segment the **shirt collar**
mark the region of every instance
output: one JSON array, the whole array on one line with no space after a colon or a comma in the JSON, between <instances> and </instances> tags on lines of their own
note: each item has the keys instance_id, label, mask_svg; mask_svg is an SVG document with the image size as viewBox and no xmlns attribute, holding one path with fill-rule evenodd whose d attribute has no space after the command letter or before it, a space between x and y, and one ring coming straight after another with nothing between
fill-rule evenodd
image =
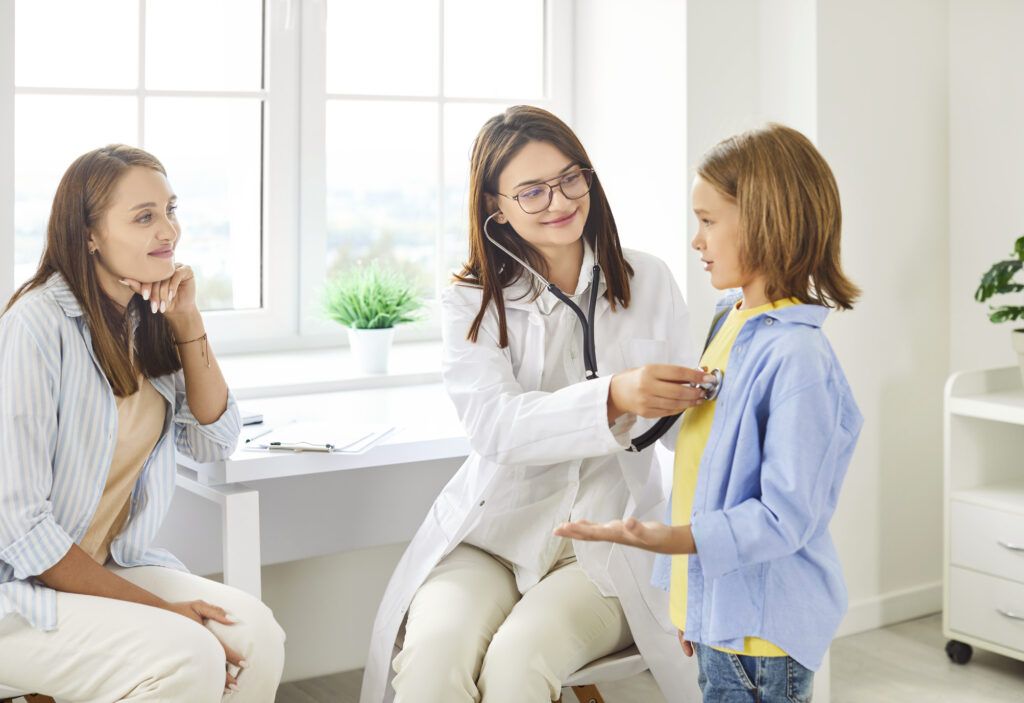
<instances>
[{"instance_id":1,"label":"shirt collar","mask_svg":"<svg viewBox=\"0 0 1024 703\"><path fill-rule=\"evenodd\" d=\"M798 304L770 310L761 313L781 322L807 325L820 328L829 312L829 308L814 304ZM732 289L716 304L716 312L733 307L743 298L741 289Z\"/></svg>"},{"instance_id":2,"label":"shirt collar","mask_svg":"<svg viewBox=\"0 0 1024 703\"><path fill-rule=\"evenodd\" d=\"M48 291L53 298L61 308L67 317L79 317L84 314L78 301L67 282L61 274L54 272L48 279L43 288Z\"/></svg>"},{"instance_id":3,"label":"shirt collar","mask_svg":"<svg viewBox=\"0 0 1024 703\"><path fill-rule=\"evenodd\" d=\"M61 308L67 317L71 318L84 316L84 312L65 278L60 273L54 272L43 286L53 298ZM128 314L133 332L137 328L139 321L138 311L129 307Z\"/></svg>"},{"instance_id":4,"label":"shirt collar","mask_svg":"<svg viewBox=\"0 0 1024 703\"><path fill-rule=\"evenodd\" d=\"M505 289L503 296L507 305L524 309L536 306L543 314L548 315L562 302L545 288L535 300L532 296L532 287L535 282L539 283L535 277L527 271L523 271L521 276ZM590 287L595 261L594 251L587 241L583 239L584 250L576 290L570 297L578 304ZM598 296L603 295L607 289L605 277L601 274L598 286Z\"/></svg>"}]
</instances>

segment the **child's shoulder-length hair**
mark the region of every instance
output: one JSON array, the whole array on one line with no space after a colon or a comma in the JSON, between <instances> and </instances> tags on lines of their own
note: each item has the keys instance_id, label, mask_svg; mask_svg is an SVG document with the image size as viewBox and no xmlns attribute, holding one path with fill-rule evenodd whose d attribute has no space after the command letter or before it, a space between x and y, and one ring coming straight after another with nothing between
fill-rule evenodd
<instances>
[{"instance_id":1,"label":"child's shoulder-length hair","mask_svg":"<svg viewBox=\"0 0 1024 703\"><path fill-rule=\"evenodd\" d=\"M452 275L453 282L482 288L481 306L467 334L467 339L476 342L488 306L494 302L499 324L499 347L508 347L508 337L503 289L528 274L519 263L489 241L485 235L485 224L493 237L544 276L548 276L548 268L542 255L514 231L511 225L485 221L497 210L498 180L504 168L526 144L536 141L551 144L581 168L593 169L593 165L582 144L570 127L552 113L534 106L521 105L512 107L486 121L476 137L471 154L469 185L469 256L459 273ZM630 280L633 270L623 255L614 219L599 178L595 175L590 192L590 210L582 235L596 252L607 287L606 297L614 310L617 302L627 308L630 301ZM533 292L535 296L541 293L540 284L534 281Z\"/></svg>"},{"instance_id":2,"label":"child's shoulder-length hair","mask_svg":"<svg viewBox=\"0 0 1024 703\"><path fill-rule=\"evenodd\" d=\"M747 270L756 270L765 276L767 299L776 300L792 297L801 302L851 310L861 290L843 274L840 258L841 212L839 192L833 173L825 160L809 139L797 130L778 124L771 123L761 128L745 132L722 141L705 154L696 173L725 196L737 203L740 211L740 264Z\"/></svg>"}]
</instances>

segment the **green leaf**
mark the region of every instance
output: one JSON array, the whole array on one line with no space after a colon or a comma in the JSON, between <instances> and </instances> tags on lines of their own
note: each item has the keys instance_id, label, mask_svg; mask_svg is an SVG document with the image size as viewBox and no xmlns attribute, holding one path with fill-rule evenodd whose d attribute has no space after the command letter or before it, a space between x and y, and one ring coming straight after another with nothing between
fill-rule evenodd
<instances>
[{"instance_id":1,"label":"green leaf","mask_svg":"<svg viewBox=\"0 0 1024 703\"><path fill-rule=\"evenodd\" d=\"M418 312L424 307L424 303L415 292L411 283L394 271L383 270L374 262L368 266L349 270L325 283L320 309L325 317L348 327L358 329L377 329L390 327L419 319Z\"/></svg>"}]
</instances>

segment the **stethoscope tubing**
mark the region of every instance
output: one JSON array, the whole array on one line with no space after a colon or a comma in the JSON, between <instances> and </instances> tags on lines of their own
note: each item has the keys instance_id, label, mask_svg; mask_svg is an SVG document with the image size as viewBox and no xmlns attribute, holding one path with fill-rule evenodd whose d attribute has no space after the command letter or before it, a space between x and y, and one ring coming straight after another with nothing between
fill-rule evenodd
<instances>
[{"instance_id":1,"label":"stethoscope tubing","mask_svg":"<svg viewBox=\"0 0 1024 703\"><path fill-rule=\"evenodd\" d=\"M595 245L594 257L595 261L591 277L591 292L587 315L564 292L491 236L487 228L488 223L499 213L495 212L486 218L483 225L484 236L493 244L543 283L545 288L574 312L579 320L583 331L584 341L583 350L585 371L587 380L592 380L598 377L593 320L595 315L600 269ZM626 451L637 453L653 444L669 430L682 413L660 418L646 432L631 440L631 444ZM722 372L716 368L712 373L716 380L708 384L698 384L697 387L705 391L705 399L714 400L721 390Z\"/></svg>"}]
</instances>

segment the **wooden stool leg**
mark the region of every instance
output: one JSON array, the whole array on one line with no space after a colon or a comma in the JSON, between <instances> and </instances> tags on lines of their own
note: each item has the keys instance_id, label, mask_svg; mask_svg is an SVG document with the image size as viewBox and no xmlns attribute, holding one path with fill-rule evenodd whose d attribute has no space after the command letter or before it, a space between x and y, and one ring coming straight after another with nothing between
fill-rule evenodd
<instances>
[{"instance_id":1,"label":"wooden stool leg","mask_svg":"<svg viewBox=\"0 0 1024 703\"><path fill-rule=\"evenodd\" d=\"M572 689L580 703L605 703L596 685L592 685L573 686Z\"/></svg>"}]
</instances>

